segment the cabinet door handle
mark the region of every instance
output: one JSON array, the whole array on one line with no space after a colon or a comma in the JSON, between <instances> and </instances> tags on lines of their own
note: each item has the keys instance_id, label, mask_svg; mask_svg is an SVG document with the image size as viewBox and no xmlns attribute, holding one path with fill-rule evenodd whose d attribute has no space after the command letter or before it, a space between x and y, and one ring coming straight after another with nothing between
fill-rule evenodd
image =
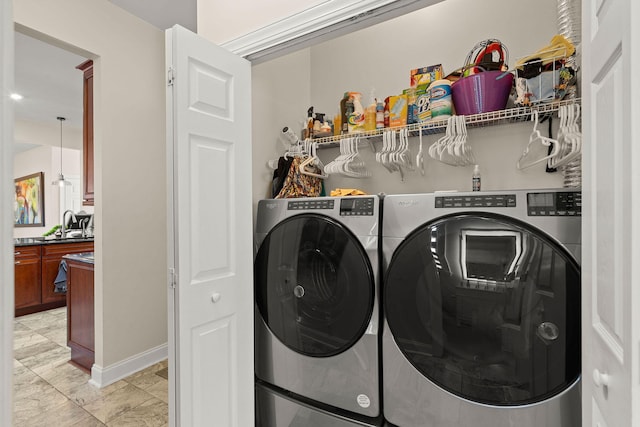
<instances>
[{"instance_id":1,"label":"cabinet door handle","mask_svg":"<svg viewBox=\"0 0 640 427\"><path fill-rule=\"evenodd\" d=\"M21 263L21 261L15 261L15 263L16 265Z\"/></svg>"},{"instance_id":2,"label":"cabinet door handle","mask_svg":"<svg viewBox=\"0 0 640 427\"><path fill-rule=\"evenodd\" d=\"M20 255L21 253L19 250L18 252L14 252L14 255Z\"/></svg>"}]
</instances>

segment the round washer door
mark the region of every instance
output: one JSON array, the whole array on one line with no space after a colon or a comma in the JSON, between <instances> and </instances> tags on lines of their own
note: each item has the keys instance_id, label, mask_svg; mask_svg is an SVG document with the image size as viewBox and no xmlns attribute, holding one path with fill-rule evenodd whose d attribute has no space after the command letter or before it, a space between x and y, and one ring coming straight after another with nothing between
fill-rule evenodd
<instances>
[{"instance_id":1,"label":"round washer door","mask_svg":"<svg viewBox=\"0 0 640 427\"><path fill-rule=\"evenodd\" d=\"M315 214L300 214L282 221L270 231L260 246L254 266L255 300L262 318L270 330L284 345L301 354L317 357L326 357L338 354L348 349L364 334L372 314L375 292L373 271L367 254L355 236L339 222L329 217Z\"/></svg>"},{"instance_id":2,"label":"round washer door","mask_svg":"<svg viewBox=\"0 0 640 427\"><path fill-rule=\"evenodd\" d=\"M465 399L491 405L522 405L542 401L563 391L577 380L581 371L580 269L576 262L563 248L540 231L509 217L475 213L443 217L417 228L395 250L386 275L384 304L388 325L397 345L408 361L424 376L443 389Z\"/></svg>"}]
</instances>

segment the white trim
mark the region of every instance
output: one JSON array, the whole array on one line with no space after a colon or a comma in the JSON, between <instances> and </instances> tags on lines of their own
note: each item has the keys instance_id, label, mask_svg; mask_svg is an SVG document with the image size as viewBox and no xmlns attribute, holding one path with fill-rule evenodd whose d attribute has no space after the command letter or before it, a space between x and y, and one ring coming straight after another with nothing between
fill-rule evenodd
<instances>
[{"instance_id":1,"label":"white trim","mask_svg":"<svg viewBox=\"0 0 640 427\"><path fill-rule=\"evenodd\" d=\"M0 197L3 201L0 205L0 359L0 425L7 426L12 425L13 407L12 387L13 381L13 323L14 305L13 222L13 204L5 202L13 199L13 131L14 125L12 101L9 96L14 86L13 76L14 42L12 1L2 1L0 5L0 79L2 86L2 99L0 103Z\"/></svg>"},{"instance_id":2,"label":"white trim","mask_svg":"<svg viewBox=\"0 0 640 427\"><path fill-rule=\"evenodd\" d=\"M221 44L222 47L255 63L263 61L321 41L327 40L424 7L438 3L444 0L328 0L320 4L285 18L247 34Z\"/></svg>"},{"instance_id":3,"label":"white trim","mask_svg":"<svg viewBox=\"0 0 640 427\"><path fill-rule=\"evenodd\" d=\"M88 383L101 389L102 388L114 383L167 358L168 350L168 346L166 343L162 345L138 354L123 360L105 368L99 366L94 364L91 370L91 378Z\"/></svg>"}]
</instances>

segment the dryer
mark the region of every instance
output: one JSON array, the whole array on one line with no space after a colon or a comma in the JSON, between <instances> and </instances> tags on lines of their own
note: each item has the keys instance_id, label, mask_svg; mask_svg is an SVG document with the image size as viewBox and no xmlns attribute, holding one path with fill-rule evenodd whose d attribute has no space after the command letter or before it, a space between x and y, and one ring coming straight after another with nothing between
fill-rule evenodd
<instances>
[{"instance_id":1,"label":"dryer","mask_svg":"<svg viewBox=\"0 0 640 427\"><path fill-rule=\"evenodd\" d=\"M255 373L258 380L282 390L295 398L299 397L330 411L343 412L346 416L380 418L379 327L378 279L379 275L379 196L359 196L342 198L322 197L316 198L263 200L259 202L255 237L256 253L254 269L255 303Z\"/></svg>"},{"instance_id":2,"label":"dryer","mask_svg":"<svg viewBox=\"0 0 640 427\"><path fill-rule=\"evenodd\" d=\"M425 426L436 427L581 427L580 373L581 369L581 297L580 286L581 196L579 191L562 189L463 193L446 193L387 196L384 200L382 247L385 276L382 296L385 316L382 341L383 375L383 397L385 417L391 424L403 427Z\"/></svg>"}]
</instances>

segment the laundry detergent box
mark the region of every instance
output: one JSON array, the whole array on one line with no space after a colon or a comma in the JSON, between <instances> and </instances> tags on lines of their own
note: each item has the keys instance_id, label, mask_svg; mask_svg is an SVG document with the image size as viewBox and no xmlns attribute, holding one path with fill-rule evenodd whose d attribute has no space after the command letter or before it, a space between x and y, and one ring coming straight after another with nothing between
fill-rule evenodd
<instances>
[{"instance_id":1,"label":"laundry detergent box","mask_svg":"<svg viewBox=\"0 0 640 427\"><path fill-rule=\"evenodd\" d=\"M428 90L428 84L417 85L416 92L416 101L414 111L416 122L419 123L429 121L431 118L430 93Z\"/></svg>"},{"instance_id":2,"label":"laundry detergent box","mask_svg":"<svg viewBox=\"0 0 640 427\"><path fill-rule=\"evenodd\" d=\"M410 87L417 87L421 85L428 85L432 82L443 78L443 69L441 64L439 64L410 70Z\"/></svg>"}]
</instances>

